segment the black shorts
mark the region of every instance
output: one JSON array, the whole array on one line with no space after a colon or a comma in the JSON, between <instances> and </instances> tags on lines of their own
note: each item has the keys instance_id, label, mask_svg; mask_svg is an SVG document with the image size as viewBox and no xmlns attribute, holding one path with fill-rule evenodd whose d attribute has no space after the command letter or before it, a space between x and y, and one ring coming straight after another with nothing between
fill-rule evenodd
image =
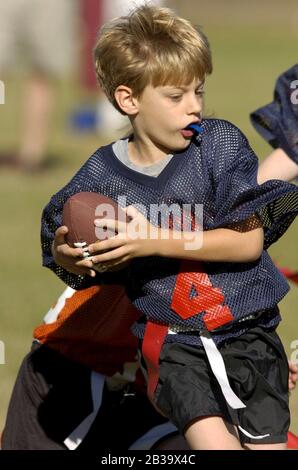
<instances>
[{"instance_id":1,"label":"black shorts","mask_svg":"<svg viewBox=\"0 0 298 470\"><path fill-rule=\"evenodd\" d=\"M2 438L2 449L7 450L68 450L63 442L69 435L93 410L93 406L90 382L91 371L87 368L69 360L58 353L45 346L33 343L31 352L25 357L18 374L9 406L6 423ZM138 445L143 445L146 450L170 435L177 433L167 419L157 413L145 394L135 390L133 383L127 389L113 392L104 387L101 406L89 431L77 450L87 451L104 452L112 450L126 450L142 436L148 436ZM147 435L150 430L151 436Z\"/></svg>"},{"instance_id":2,"label":"black shorts","mask_svg":"<svg viewBox=\"0 0 298 470\"><path fill-rule=\"evenodd\" d=\"M219 385L210 367L204 349L177 343L164 343L160 357L160 377L155 396L157 406L178 428L182 434L189 424L197 418L205 416L222 416L226 421L240 426L253 436L269 434L271 436L259 440L253 439L239 432L241 443L282 443L287 442L287 433L290 422L290 416L288 402L288 361L282 344L275 331L266 331L260 327L255 327L235 340L220 348L231 387L237 395L245 404L246 408L238 410L231 409L224 398Z\"/></svg>"}]
</instances>

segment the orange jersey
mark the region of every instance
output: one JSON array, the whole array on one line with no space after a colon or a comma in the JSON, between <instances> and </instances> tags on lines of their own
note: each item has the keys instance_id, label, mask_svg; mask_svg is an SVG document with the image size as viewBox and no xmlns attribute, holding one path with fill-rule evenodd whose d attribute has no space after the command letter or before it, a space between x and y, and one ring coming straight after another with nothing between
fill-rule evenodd
<instances>
[{"instance_id":1,"label":"orange jersey","mask_svg":"<svg viewBox=\"0 0 298 470\"><path fill-rule=\"evenodd\" d=\"M118 286L95 286L81 291L76 291L70 288L66 289L58 300L57 304L49 311L45 318L45 322L36 328L33 334L35 339L57 351L68 358L102 374L110 376L118 372L123 373L124 362L132 362L136 361L137 339L131 334L130 327L140 314L132 305L125 294L123 288Z\"/></svg>"}]
</instances>

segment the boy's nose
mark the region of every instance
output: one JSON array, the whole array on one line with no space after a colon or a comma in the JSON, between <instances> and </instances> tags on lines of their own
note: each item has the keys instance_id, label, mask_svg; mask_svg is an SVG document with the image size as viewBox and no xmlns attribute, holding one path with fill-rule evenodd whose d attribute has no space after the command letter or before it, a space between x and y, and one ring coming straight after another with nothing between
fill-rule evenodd
<instances>
[{"instance_id":1,"label":"boy's nose","mask_svg":"<svg viewBox=\"0 0 298 470\"><path fill-rule=\"evenodd\" d=\"M189 100L187 111L188 109L188 114L191 114L200 115L202 110L202 103L198 96L196 96Z\"/></svg>"}]
</instances>

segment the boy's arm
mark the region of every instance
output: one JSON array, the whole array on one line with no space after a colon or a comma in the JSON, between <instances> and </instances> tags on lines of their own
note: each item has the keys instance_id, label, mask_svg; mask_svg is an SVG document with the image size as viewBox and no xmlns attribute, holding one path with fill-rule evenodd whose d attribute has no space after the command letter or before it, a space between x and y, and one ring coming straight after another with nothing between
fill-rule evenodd
<instances>
[{"instance_id":1,"label":"boy's arm","mask_svg":"<svg viewBox=\"0 0 298 470\"><path fill-rule=\"evenodd\" d=\"M263 250L264 236L263 229L259 227L248 231L238 231L234 229L220 228L202 232L202 236L195 232L194 239L191 243L195 249L189 249L190 244L188 238L175 239L174 234L170 234L169 240L160 240L158 247L158 255L161 256L213 262L252 262L258 259L261 255ZM201 243L202 247L196 249L195 246Z\"/></svg>"},{"instance_id":2,"label":"boy's arm","mask_svg":"<svg viewBox=\"0 0 298 470\"><path fill-rule=\"evenodd\" d=\"M89 246L88 250L93 256L94 263L105 263L108 269L120 260L125 261L138 257L143 257L155 255L209 261L238 262L253 261L259 258L262 249L266 249L281 236L294 220L297 213L298 190L296 186L280 181L269 181L259 186L257 182L258 160L249 145L246 139L238 128L226 122L221 122L221 132L217 132L208 139L202 140L202 154L214 156L211 166L211 171L213 186L213 205L210 218L203 234L196 232L193 236L197 238L194 250L189 248L189 233L175 238L175 232L167 232L162 231L154 238L148 236L144 239L117 236L113 239ZM235 229L235 224L242 224L257 217L256 213L260 216L264 230L259 226L255 226L251 229L240 232ZM110 226L103 219L98 222L98 227L114 228L113 222ZM142 224L149 230L150 225L146 218ZM113 250L108 253L98 254L103 250ZM119 230L125 234L127 228L123 227Z\"/></svg>"},{"instance_id":3,"label":"boy's arm","mask_svg":"<svg viewBox=\"0 0 298 470\"><path fill-rule=\"evenodd\" d=\"M95 172L98 165L94 165L94 160L98 161L98 152L96 152L81 168L67 185L54 195L43 211L41 225L41 240L43 263L44 266L52 270L64 283L77 290L84 289L96 284L106 283L123 284L126 273L124 271L117 273L96 273L92 270L90 261L83 258L81 248L70 248L65 242L66 228L62 226L62 213L63 207L67 199L76 193L84 191L95 192L101 192L100 182L100 178Z\"/></svg>"},{"instance_id":4,"label":"boy's arm","mask_svg":"<svg viewBox=\"0 0 298 470\"><path fill-rule=\"evenodd\" d=\"M297 103L298 65L297 63L279 76L274 87L273 98L272 102L263 106L252 112L250 116L252 124L257 132L276 150L271 153L260 166L258 181L263 182L272 179L277 179L289 181L298 176L298 143L297 139L298 131L298 108Z\"/></svg>"},{"instance_id":5,"label":"boy's arm","mask_svg":"<svg viewBox=\"0 0 298 470\"><path fill-rule=\"evenodd\" d=\"M268 155L266 159L259 165L258 174L258 183L261 184L269 180L273 179L277 179L285 181L290 181L298 176L298 167L297 163L288 156L283 149L279 148Z\"/></svg>"},{"instance_id":6,"label":"boy's arm","mask_svg":"<svg viewBox=\"0 0 298 470\"><path fill-rule=\"evenodd\" d=\"M87 164L86 162L79 171L66 186L53 196L43 211L41 223L41 242L43 265L51 270L66 284L75 289L81 289L89 287L95 283L89 275L93 275L82 256L82 250L68 247L65 243L65 236L68 229L62 228L62 212L65 201L76 192L87 190L86 182L85 169Z\"/></svg>"},{"instance_id":7,"label":"boy's arm","mask_svg":"<svg viewBox=\"0 0 298 470\"><path fill-rule=\"evenodd\" d=\"M97 220L95 225L118 230L118 235L108 240L95 243L88 247L88 251L93 254L92 258L93 264L104 263L108 269L117 266L118 262L128 261L134 258L156 256L215 262L251 262L259 258L263 249L263 232L260 221L257 216L253 216L249 219L230 228L222 228L201 232L181 232L154 227L145 217L131 206L125 209L128 215L133 219L131 228L129 223L118 222L115 227L115 222L104 219ZM110 251L102 253L105 249Z\"/></svg>"}]
</instances>

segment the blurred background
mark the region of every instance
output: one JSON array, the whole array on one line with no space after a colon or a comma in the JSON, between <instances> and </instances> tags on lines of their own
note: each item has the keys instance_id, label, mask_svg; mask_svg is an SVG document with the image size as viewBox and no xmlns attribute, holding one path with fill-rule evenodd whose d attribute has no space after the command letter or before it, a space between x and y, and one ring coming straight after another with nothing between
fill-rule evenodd
<instances>
[{"instance_id":1,"label":"blurred background","mask_svg":"<svg viewBox=\"0 0 298 470\"><path fill-rule=\"evenodd\" d=\"M123 134L125 123L108 108L96 86L92 66L91 50L98 25L105 19L119 14L125 2L109 0L0 0L0 77L5 89L5 103L0 105L0 200L2 221L0 236L1 250L0 279L0 338L5 350L5 364L0 364L0 429L3 428L9 398L20 362L30 348L33 328L41 322L44 315L65 287L51 272L41 267L39 234L41 211L51 196L68 181L76 169L100 146ZM206 114L230 120L243 130L260 160L270 152L269 146L254 131L249 120L249 112L271 101L274 83L278 75L298 61L298 4L296 0L249 0L165 0L165 4L176 9L181 15L202 26L210 41L213 53L214 73L207 81L206 96ZM297 318L298 286L293 284L290 293L280 304L283 321L278 329L289 357L294 353L294 341L298 342L298 323ZM281 240L269 250L277 264L298 270L298 252L297 248L298 226L297 220ZM291 396L292 423L291 430L298 434L298 389Z\"/></svg>"}]
</instances>

